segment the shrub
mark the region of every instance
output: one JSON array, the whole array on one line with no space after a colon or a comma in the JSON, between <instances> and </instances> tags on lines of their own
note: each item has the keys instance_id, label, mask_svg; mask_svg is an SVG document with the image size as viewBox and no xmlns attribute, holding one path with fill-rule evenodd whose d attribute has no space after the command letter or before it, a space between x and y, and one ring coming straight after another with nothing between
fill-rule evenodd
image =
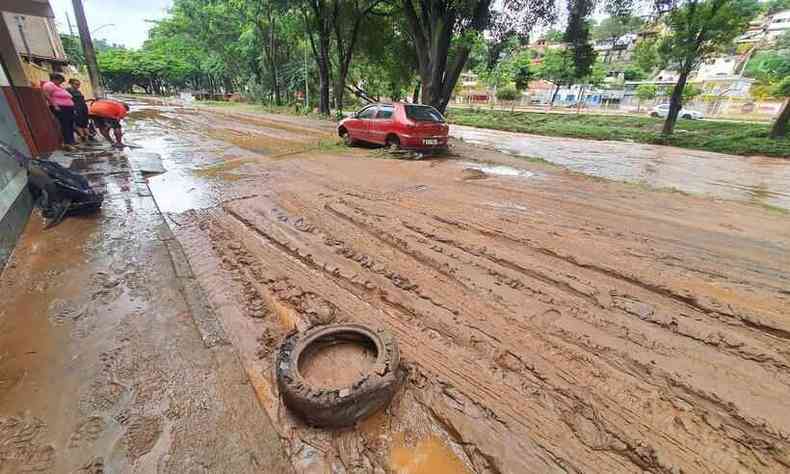
<instances>
[{"instance_id":1,"label":"shrub","mask_svg":"<svg viewBox=\"0 0 790 474\"><path fill-rule=\"evenodd\" d=\"M503 87L497 90L496 95L497 99L503 101L515 101L519 96L519 92L513 87L509 86L507 87Z\"/></svg>"}]
</instances>

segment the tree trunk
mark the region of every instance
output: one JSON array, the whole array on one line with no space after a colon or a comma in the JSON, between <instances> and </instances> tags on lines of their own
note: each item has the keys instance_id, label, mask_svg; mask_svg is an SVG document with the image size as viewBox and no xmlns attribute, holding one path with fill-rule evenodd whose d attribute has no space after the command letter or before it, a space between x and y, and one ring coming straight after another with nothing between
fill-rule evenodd
<instances>
[{"instance_id":1,"label":"tree trunk","mask_svg":"<svg viewBox=\"0 0 790 474\"><path fill-rule=\"evenodd\" d=\"M790 118L790 98L786 99L782 110L773 125L769 136L773 139L779 139L787 136L787 125Z\"/></svg>"},{"instance_id":2,"label":"tree trunk","mask_svg":"<svg viewBox=\"0 0 790 474\"><path fill-rule=\"evenodd\" d=\"M412 97L412 103L419 103L421 86L421 81L418 81L416 85L415 86Z\"/></svg>"},{"instance_id":3,"label":"tree trunk","mask_svg":"<svg viewBox=\"0 0 790 474\"><path fill-rule=\"evenodd\" d=\"M435 107L441 112L445 111L470 52L469 46L459 45L451 63L448 64L448 56L453 35L456 29L460 13L450 2L443 8L434 8L429 6L429 2L419 2L419 14L412 0L402 0L403 9L415 47L418 63L418 71L421 81L421 102ZM489 16L490 0L480 0L476 5L469 26L472 30L483 31L488 24Z\"/></svg>"},{"instance_id":4,"label":"tree trunk","mask_svg":"<svg viewBox=\"0 0 790 474\"><path fill-rule=\"evenodd\" d=\"M272 14L272 7L270 6L268 11L269 19L269 53L270 67L272 74L272 86L274 98L274 102L276 106L281 105L281 98L279 84L277 57L277 42L275 36L275 18Z\"/></svg>"},{"instance_id":5,"label":"tree trunk","mask_svg":"<svg viewBox=\"0 0 790 474\"><path fill-rule=\"evenodd\" d=\"M681 69L677 84L674 88L670 100L670 108L661 133L666 136L673 134L675 124L678 116L682 108L682 95L690 72L690 68L686 67Z\"/></svg>"},{"instance_id":6,"label":"tree trunk","mask_svg":"<svg viewBox=\"0 0 790 474\"><path fill-rule=\"evenodd\" d=\"M328 33L319 38L319 54L318 61L319 83L319 113L326 116L330 115L330 97L329 90L330 86L329 55L329 40Z\"/></svg>"},{"instance_id":7,"label":"tree trunk","mask_svg":"<svg viewBox=\"0 0 790 474\"><path fill-rule=\"evenodd\" d=\"M335 91L335 99L338 112L342 114L343 108L343 103L346 81L362 22L373 7L375 3L370 4L366 9L360 9L356 3L352 12L341 12L339 0L335 0L333 8L332 20L335 34L335 46L337 53L337 73ZM343 19L353 21L352 27L350 33L347 38L344 34Z\"/></svg>"},{"instance_id":8,"label":"tree trunk","mask_svg":"<svg viewBox=\"0 0 790 474\"><path fill-rule=\"evenodd\" d=\"M328 23L330 12L328 11L324 2L319 0L311 0L308 4L309 11L305 9L302 10L303 15L308 34L309 43L318 68L319 78L319 114L326 116L330 115L330 96L329 92L330 88L330 42L331 28ZM317 35L317 46L315 35Z\"/></svg>"},{"instance_id":9,"label":"tree trunk","mask_svg":"<svg viewBox=\"0 0 790 474\"><path fill-rule=\"evenodd\" d=\"M343 110L343 105L345 85L345 74L339 70L335 82L334 95L336 108L336 112L342 114Z\"/></svg>"},{"instance_id":10,"label":"tree trunk","mask_svg":"<svg viewBox=\"0 0 790 474\"><path fill-rule=\"evenodd\" d=\"M553 107L555 101L557 96L560 89L560 84L557 84L555 87L554 94L553 92L552 97L549 106L552 107Z\"/></svg>"}]
</instances>

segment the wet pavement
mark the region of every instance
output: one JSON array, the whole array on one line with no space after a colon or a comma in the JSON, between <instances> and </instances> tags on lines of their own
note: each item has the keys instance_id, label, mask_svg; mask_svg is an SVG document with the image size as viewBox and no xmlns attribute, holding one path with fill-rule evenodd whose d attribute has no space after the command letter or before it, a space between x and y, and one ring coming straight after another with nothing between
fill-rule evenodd
<instances>
[{"instance_id":1,"label":"wet pavement","mask_svg":"<svg viewBox=\"0 0 790 474\"><path fill-rule=\"evenodd\" d=\"M290 472L274 429L259 405L233 348L229 345L182 258L177 264L178 247L150 193L132 152L118 152L99 146L58 159L87 176L93 186L106 192L104 206L98 214L68 217L56 227L43 230L41 217L33 215L0 281L0 457L0 473L35 472L80 473L133 472Z\"/></svg>"},{"instance_id":2,"label":"wet pavement","mask_svg":"<svg viewBox=\"0 0 790 474\"><path fill-rule=\"evenodd\" d=\"M451 129L451 135L468 143L492 148L512 155L541 159L580 173L603 178L642 184L656 188L671 188L690 193L714 197L759 203L790 209L790 159L770 157L745 157L672 147L634 143L540 136L453 125Z\"/></svg>"}]
</instances>

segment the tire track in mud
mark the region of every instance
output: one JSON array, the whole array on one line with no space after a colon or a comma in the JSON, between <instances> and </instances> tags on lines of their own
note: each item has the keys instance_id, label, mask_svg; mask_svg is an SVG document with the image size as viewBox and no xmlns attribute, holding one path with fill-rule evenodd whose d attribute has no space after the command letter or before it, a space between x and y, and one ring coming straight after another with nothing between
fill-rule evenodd
<instances>
[{"instance_id":1,"label":"tire track in mud","mask_svg":"<svg viewBox=\"0 0 790 474\"><path fill-rule=\"evenodd\" d=\"M675 301L707 315L732 319L749 327L783 340L790 340L790 330L774 326L762 321L757 317L737 313L730 307L728 311L704 303L693 295L685 295L671 288L643 280L615 269L581 261L569 254L564 254L546 247L538 245L532 240L517 237L501 230L489 230L482 226L454 219L449 219L438 216L430 216L436 221L459 229L476 232L487 237L506 241L526 247L535 252L598 274L604 277L613 278L655 294L660 297L670 298Z\"/></svg>"},{"instance_id":2,"label":"tire track in mud","mask_svg":"<svg viewBox=\"0 0 790 474\"><path fill-rule=\"evenodd\" d=\"M581 451L577 456L571 455L563 459L562 465L550 468L554 462L546 459L561 459L555 454L545 455L553 451L549 446L559 443L558 439L567 439L567 435L558 433L548 437L555 439L546 446L524 445L531 437L526 433L537 433L541 427L553 422L548 419L536 423L531 420L526 420L513 408L523 403L523 394L497 391L496 380L487 375L491 367L474 366L478 357L458 352L461 348L446 336L435 331L426 332L422 321L407 312L400 312L397 305L392 306L353 291L353 287L359 290L365 285L336 278L331 279L341 287L362 298L364 307L344 312L357 318L370 312L370 308L387 316L388 327L398 335L401 345L409 344L401 349L439 380L447 377L455 382L451 384L465 386L472 392L469 400L493 417L494 427L488 429L497 434L493 439L501 440L509 436L501 433L503 423L507 424L509 433L523 431L516 439L520 446L518 459L508 456L497 469L506 472L522 472L526 470L553 470L569 468L577 471L586 469L580 466L574 467L574 463L568 460L584 457ZM321 271L321 267L313 263L308 263L298 257L298 250L288 250L285 254L312 269ZM264 239L282 253L282 247L272 243L270 235L262 235ZM362 316L361 322L371 323L370 318ZM533 454L525 459L520 459L527 451ZM239 221L241 225L250 228L247 222ZM257 227L252 229L257 235L261 235ZM484 442L480 449L487 449ZM482 436L481 440L492 439ZM542 460L538 466L533 463ZM440 347L435 347L438 339ZM346 296L342 301L349 302ZM464 397L459 393L455 397ZM469 378L474 373L476 378Z\"/></svg>"},{"instance_id":3,"label":"tire track in mud","mask_svg":"<svg viewBox=\"0 0 790 474\"><path fill-rule=\"evenodd\" d=\"M261 374L274 374L270 364L271 352L280 336L284 335L283 325L291 327L295 324L304 328L312 324L310 315L298 301L302 290L291 291L298 286L289 276L300 273L293 265L302 266L298 261L281 260L282 253L278 249L273 250L275 256L268 258L260 254L262 242L258 235L247 231L241 223L222 214L211 211L199 224L202 231L207 233L213 249L225 264L225 270L231 273L230 281L241 284L251 283L256 285L276 313L288 313L278 322L269 318L255 320L263 325L262 334L258 339L259 348L256 354L258 361L254 366L264 365L260 369ZM281 422L278 427L281 437L288 442L292 459L296 468L327 470L338 470L331 465L333 459L340 459L346 469L350 466L368 466L362 471L370 472L389 469L387 457L389 447L378 435L373 436L360 429L338 433L312 429L303 426L278 405L274 405L271 400L277 400L276 385L271 379L266 385L263 403L272 418ZM473 444L459 445L455 451L468 452L471 459L475 452ZM401 411L400 403L394 402L387 412ZM401 429L414 430L410 423L400 421ZM425 421L427 413L419 416L409 415L406 417ZM193 243L203 241L202 237L188 238ZM286 281L288 290L284 292L280 285ZM350 450L348 446L359 446L364 449ZM315 462L324 463L324 468L315 467ZM227 303L223 303L224 313L228 313ZM319 452L324 461L316 461ZM243 347L244 341L236 341ZM490 472L482 469L477 472Z\"/></svg>"},{"instance_id":4,"label":"tire track in mud","mask_svg":"<svg viewBox=\"0 0 790 474\"><path fill-rule=\"evenodd\" d=\"M608 241L593 240L593 246L603 246L602 251L609 251L613 256L623 245L623 239L631 239L643 255L649 255L656 245L669 245L673 254L677 253L698 267L695 271L712 276L717 272L706 272L703 268L727 258L729 272L721 281L745 285L743 278L747 272L752 279L742 296L748 296L756 289L769 289L773 292L766 295L774 298L787 285L777 284L776 278L790 282L790 275L772 266L778 261L787 260L778 244L759 241L734 239L732 235L724 236L716 231L711 232L733 241L713 247L720 253L712 253L711 249L694 244L694 238L688 238L687 234L701 236L708 244L711 231L689 226L683 235L677 235L676 229L664 230L668 221L676 227L685 225L684 221L663 215L649 217L657 224L661 224L661 231L653 234L640 234L633 230L644 225L644 215L637 216L630 212L630 207L625 209L595 206L587 201L581 203L562 195L562 206L556 206L556 201L545 197L545 189L541 188L542 193L534 190L530 186L515 188L497 185L492 182L485 185L473 183L480 191L473 190L464 201L449 200L441 194L430 200L431 206L406 194L383 193L371 190L363 192L349 191L345 195L373 202L385 202L394 203L405 209L424 209L423 214L429 217L436 207L453 210L462 209L467 211L458 220L463 221L472 215L485 215L491 211L490 207L470 206L469 202L487 202L493 199L502 200L502 195L491 196L491 191L504 192L520 197L522 201L526 197L530 209L549 209L549 212L529 213L525 223L523 215L516 219L501 218L500 224L505 222L516 225L527 224L539 235L543 233L547 239L555 239L555 229L568 230L582 239L575 241L566 238L564 243L569 245L588 246L593 236L589 228L606 237ZM745 256L727 251L748 243L751 249L755 245L766 246L765 258L759 262ZM620 225L617 219L611 219L613 213L620 219L623 212L632 222L632 226ZM669 267L663 259L653 258L653 265ZM638 260L631 259L624 266L642 267ZM748 301L752 305L760 300L755 297ZM579 223L579 216L585 216L584 222ZM570 213L568 207L579 212ZM652 208L642 212L651 214ZM594 260L597 255L587 258Z\"/></svg>"},{"instance_id":5,"label":"tire track in mud","mask_svg":"<svg viewBox=\"0 0 790 474\"><path fill-rule=\"evenodd\" d=\"M290 253L286 253L267 239L254 232L255 239L251 242L249 237L243 237L249 227L234 218L232 222L228 222L226 217L216 217L217 224L237 235L237 239L245 241L248 246L253 245L263 272L267 274L266 279L283 279L285 274L296 275L304 271L303 262L293 258ZM311 278L314 283L312 287L322 294L332 295L341 290L341 297L336 296L333 300L342 301L343 314L356 316L358 322L381 324L366 316L373 314L392 314L390 308L384 308L379 305L371 306L364 300L346 296L342 286L334 290L325 283L320 283ZM406 320L389 327L400 336L402 350L411 353L413 357L427 342L424 335L415 340L415 334L408 334L415 326L407 316ZM447 373L441 368L448 367L447 355L443 352L434 353L428 368L438 374ZM535 463L537 458L531 457L527 459L511 460L514 465L532 466L532 469L546 470L547 465L540 464L540 469ZM499 421L494 420L494 426L486 429L490 434L479 436L479 440L501 439L501 434L495 436L494 433L498 433ZM498 398L495 392L490 391L485 384L476 384L477 389L485 393L480 398L491 400ZM455 377L467 377L463 374L478 372L481 368L469 369L471 370L455 372ZM470 434L468 432L464 448L475 452L475 444L469 441ZM523 453L536 449L521 447L518 452ZM507 455L501 462L506 462L511 455ZM529 438L523 437L517 446ZM490 472L500 472L498 467ZM392 316L381 320L393 320ZM393 318L399 321L404 316ZM453 347L450 343L445 347ZM272 250L266 249L271 245Z\"/></svg>"},{"instance_id":6,"label":"tire track in mud","mask_svg":"<svg viewBox=\"0 0 790 474\"><path fill-rule=\"evenodd\" d=\"M499 228L493 230L457 218L453 219L437 216L423 208L420 203L391 201L371 198L364 194L355 193L354 197L363 199L369 202L375 207L376 203L387 202L398 206L401 212L410 215L416 213L437 223L450 226L457 230L463 230L476 233L488 238L492 238L506 244L518 245L520 251L528 250L538 257L543 256L551 258L557 263L566 264L581 270L591 272L593 278L603 277L621 282L664 298L674 299L677 303L708 316L736 319L736 326L724 320L722 324L729 329L736 329L738 324L742 324L747 335L761 339L767 345L774 346L779 342L781 347L787 345L782 341L777 341L776 336L783 340L788 333L785 329L771 326L761 321L759 317L745 315L741 313L735 313L729 304L729 310L713 307L691 296L680 293L672 288L648 282L639 277L625 274L617 270L581 261L572 255L554 250L529 238L518 238ZM786 367L790 358L790 347L781 351L782 357L773 357L776 367ZM375 213L380 212L369 207L364 211ZM755 360L762 361L764 357L757 353Z\"/></svg>"},{"instance_id":7,"label":"tire track in mud","mask_svg":"<svg viewBox=\"0 0 790 474\"><path fill-rule=\"evenodd\" d=\"M602 301L598 292L587 288L580 290L571 283L548 276L549 271L542 267L540 271L528 269L523 266L491 254L484 249L467 248L452 238L433 233L403 221L403 226L425 237L453 247L474 256L485 258L491 262L532 278L553 284L570 295L580 298L601 309L617 312L628 317L636 316L641 320L671 332L676 335L707 345L717 350L731 354L746 360L762 363L769 363L781 372L787 373L790 367L780 354L773 356L765 352L773 349L765 347L761 349L748 346L744 340L731 333L728 338L720 332L713 336L700 334L698 329L690 330L680 323L676 317L656 314L657 305L646 303L628 293L620 294L612 294L612 289L606 297L609 301ZM694 315L683 315L687 322ZM645 289L641 284L636 286ZM579 265L583 268L589 267Z\"/></svg>"},{"instance_id":8,"label":"tire track in mud","mask_svg":"<svg viewBox=\"0 0 790 474\"><path fill-rule=\"evenodd\" d=\"M733 417L743 420L742 416L735 412L724 402L716 398L714 393L712 398L707 394L700 394L700 391L681 382L680 385L684 385L688 392L695 392L696 396L704 398L709 405L712 399L716 403L726 412L732 412ZM592 347L590 344L580 344L579 342L571 341L580 348L592 353L599 352L594 344ZM389 235L379 228L375 228L375 231L372 231L371 234L379 237L383 235ZM755 426L760 424L760 420L752 420L743 426L751 426L752 431ZM673 377L668 380L673 385L680 383ZM642 365L640 372L644 372L645 368L649 372L651 367ZM422 257L415 256L416 259L420 261L425 261ZM627 354L620 354L620 357L627 357ZM403 244L398 246L402 248ZM598 338L603 338L603 335Z\"/></svg>"},{"instance_id":9,"label":"tire track in mud","mask_svg":"<svg viewBox=\"0 0 790 474\"><path fill-rule=\"evenodd\" d=\"M790 277L781 265L774 266L777 262L776 258L783 258L783 247L775 242L745 238L708 228L704 231L714 234L724 242L719 242L709 238L705 240L706 245L700 245L686 236L698 233L705 227L690 225L688 221L665 212L657 213L655 203L651 202L649 206L634 207L634 201L620 202L606 201L605 205L595 202L593 194L569 197L566 193L557 196L553 187L543 187L538 193L530 187L514 187L495 182L486 183L468 182L467 187L479 188L482 193L489 193L493 190L528 199L531 208L550 209L554 225L570 229L583 230L587 224L604 224L617 239L629 238L636 242L647 241L671 247L672 255L682 254L684 260L695 260L696 266L687 269L696 272L742 283L741 275L746 271L763 286L779 292L785 287L776 284L776 278L790 282ZM768 252L774 257L758 262L743 255L738 255L738 272L730 271L726 274L719 271L702 269L710 262L716 262L722 251L740 247L745 242L758 245L763 251ZM650 228L650 224L665 227L669 223L673 227L657 233L645 233L638 230L641 226ZM553 206L558 199L562 200L563 206ZM762 278L769 272L773 279ZM579 223L579 216L585 216L584 222ZM551 193L553 197L546 197L545 192ZM620 223L620 218L630 222ZM616 221L610 218L617 215Z\"/></svg>"},{"instance_id":10,"label":"tire track in mud","mask_svg":"<svg viewBox=\"0 0 790 474\"><path fill-rule=\"evenodd\" d=\"M634 292L627 292L621 295L613 294L614 289L607 292L599 292L593 287L575 280L563 281L551 275L551 271L536 265L537 271L492 254L483 247L465 245L448 236L437 235L438 230L434 229L430 232L400 219L400 225L427 239L450 246L473 257L482 258L526 276L557 287L570 296L580 298L594 307L616 312L628 318L638 317L642 321L648 322L677 335L708 345L713 348L750 361L773 364L780 372L786 373L787 363L779 356L769 356L770 348L761 348L751 347L741 338L719 332L713 338L696 328L687 329L688 323L679 324L676 317L657 313L661 305L650 305L628 296ZM337 216L350 221L363 228L367 227L371 228L371 234L413 256L416 260L427 264L435 269L441 269L441 266L424 255L408 249L408 244L401 238L393 236L387 231L370 223L360 222L349 214L340 212L327 205L326 207ZM489 272L502 273L500 271L474 263ZM620 325L619 329L628 331L628 327ZM426 245L430 250L437 251L433 247ZM633 342L638 342L633 338L629 338ZM687 315L687 320L694 315ZM448 275L454 275L460 272L456 272ZM359 207L357 211L363 212Z\"/></svg>"},{"instance_id":11,"label":"tire track in mud","mask_svg":"<svg viewBox=\"0 0 790 474\"><path fill-rule=\"evenodd\" d=\"M316 269L323 269L324 265L316 264L312 255L308 259L306 251L302 251L294 244L289 245L282 242L280 242L280 248L288 249L287 252L293 257L298 259L304 263L311 265ZM261 230L257 222L253 223L243 217L241 217L242 222L246 220L245 225L254 229L256 232L261 233ZM272 235L266 235L266 239L273 239ZM237 216L238 219L241 216Z\"/></svg>"}]
</instances>

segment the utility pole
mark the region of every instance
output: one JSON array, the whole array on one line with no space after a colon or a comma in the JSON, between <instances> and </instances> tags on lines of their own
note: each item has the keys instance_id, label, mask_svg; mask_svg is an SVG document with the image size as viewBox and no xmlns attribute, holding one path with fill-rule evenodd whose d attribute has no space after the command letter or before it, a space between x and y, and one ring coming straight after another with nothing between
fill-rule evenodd
<instances>
[{"instance_id":1,"label":"utility pole","mask_svg":"<svg viewBox=\"0 0 790 474\"><path fill-rule=\"evenodd\" d=\"M80 35L81 42L91 84L96 98L103 96L103 90L99 78L99 73L97 63L96 56L82 3L82 0L72 0L77 27Z\"/></svg>"},{"instance_id":2,"label":"utility pole","mask_svg":"<svg viewBox=\"0 0 790 474\"><path fill-rule=\"evenodd\" d=\"M305 107L308 114L310 112L309 91L309 79L308 56L308 48L310 45L310 43L306 41L305 49ZM306 32L306 40L309 33Z\"/></svg>"},{"instance_id":3,"label":"utility pole","mask_svg":"<svg viewBox=\"0 0 790 474\"><path fill-rule=\"evenodd\" d=\"M74 33L70 17L68 13L68 11L66 11L65 14L66 16L69 33L69 36L74 36Z\"/></svg>"}]
</instances>

